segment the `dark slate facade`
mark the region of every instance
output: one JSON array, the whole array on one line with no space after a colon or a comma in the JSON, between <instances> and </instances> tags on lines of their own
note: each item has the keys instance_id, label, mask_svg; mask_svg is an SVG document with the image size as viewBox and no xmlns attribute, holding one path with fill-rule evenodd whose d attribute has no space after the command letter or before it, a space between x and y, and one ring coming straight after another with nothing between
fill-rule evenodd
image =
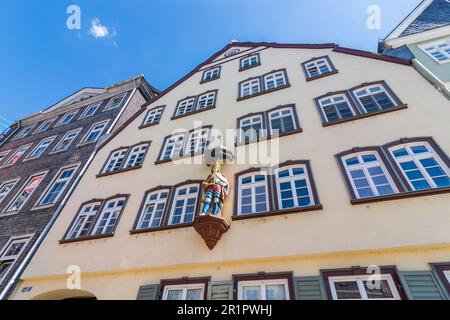
<instances>
[{"instance_id":1,"label":"dark slate facade","mask_svg":"<svg viewBox=\"0 0 450 320\"><path fill-rule=\"evenodd\" d=\"M47 118L40 117L40 121L28 123L24 126L37 124L32 133L23 138L15 139L22 129L15 124L7 137L0 141L0 155L3 151L11 150L10 154L0 161L0 187L5 182L14 179L18 179L13 188L0 203L0 292L2 292L29 251L49 222L51 218L96 148L98 141L84 144L79 143L95 123L110 120L102 134L106 133L110 127L114 125L116 120L130 114L130 110L138 109L141 105L152 98L157 92L141 78L136 87L136 82L122 83L103 93L94 97L96 105L98 100L104 97L95 113L91 116L80 119L80 116L87 107L91 105L93 100L88 98L85 103L76 102L77 113L74 118L65 125L55 126L68 110L72 110L71 106L63 106L61 111L57 118L47 130L38 133L34 133L38 125L44 121L56 117L54 112ZM78 165L75 173L56 202L49 207L36 207L51 183L61 168L76 164ZM46 172L45 176L38 186L20 210L11 214L6 212L10 204L27 182L30 176L39 172ZM8 261L5 254L12 240L23 236L29 238L24 247L20 252L19 257L13 261ZM83 128L66 151L52 153L53 149L67 132L77 128ZM43 139L51 136L56 136L54 140L40 157L32 160L24 160ZM20 147L29 143L33 144L26 152L13 166L3 166L9 155ZM119 106L113 109L104 111L110 100L122 93L126 93ZM120 112L128 101L126 112ZM14 286L9 290L9 294L13 290ZM121 118L119 122L124 122Z\"/></svg>"},{"instance_id":2,"label":"dark slate facade","mask_svg":"<svg viewBox=\"0 0 450 320\"><path fill-rule=\"evenodd\" d=\"M446 0L434 0L408 27L402 32L400 36L404 36L422 32L431 29L445 26L450 24L450 2Z\"/></svg>"}]
</instances>

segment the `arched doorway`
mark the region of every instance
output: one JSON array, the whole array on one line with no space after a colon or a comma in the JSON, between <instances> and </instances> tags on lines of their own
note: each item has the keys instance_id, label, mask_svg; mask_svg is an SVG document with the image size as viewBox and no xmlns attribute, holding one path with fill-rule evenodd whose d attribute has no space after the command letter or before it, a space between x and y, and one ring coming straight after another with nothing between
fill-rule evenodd
<instances>
[{"instance_id":1,"label":"arched doorway","mask_svg":"<svg viewBox=\"0 0 450 320\"><path fill-rule=\"evenodd\" d=\"M95 295L87 291L81 290L77 290L62 289L58 290L50 291L36 296L31 300L97 300L97 299Z\"/></svg>"}]
</instances>

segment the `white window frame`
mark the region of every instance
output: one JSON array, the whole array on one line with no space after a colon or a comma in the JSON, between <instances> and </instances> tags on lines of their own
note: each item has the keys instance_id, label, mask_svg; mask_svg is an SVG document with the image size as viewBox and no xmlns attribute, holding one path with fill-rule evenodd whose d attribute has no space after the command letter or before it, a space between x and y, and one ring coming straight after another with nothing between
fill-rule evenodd
<instances>
[{"instance_id":1,"label":"white window frame","mask_svg":"<svg viewBox=\"0 0 450 320\"><path fill-rule=\"evenodd\" d=\"M431 189L438 189L441 187L438 187L427 171L420 162L421 159L433 157L448 177L450 177L450 169L446 164L441 158L434 148L427 142L423 141L418 142L414 142L396 145L388 149L396 164L398 169L406 180L412 189L412 190L416 190L412 183L403 170L400 165L400 163L412 161L414 162L420 172L431 187ZM423 145L430 151L428 152L411 155L413 153L410 147L419 146ZM407 156L396 157L394 154L395 151L405 148L408 152Z\"/></svg>"},{"instance_id":2,"label":"white window frame","mask_svg":"<svg viewBox=\"0 0 450 320\"><path fill-rule=\"evenodd\" d=\"M16 213L22 210L25 205L34 194L35 192L39 187L45 178L48 172L49 171L42 171L44 172L40 172L30 175L30 176L15 195L4 209L2 214L9 214ZM26 189L29 184L34 178L38 177L41 176L41 180L40 181L34 189L33 188L27 199L23 202L19 208L14 210L10 210L10 209L13 204L18 198L21 193Z\"/></svg>"},{"instance_id":3,"label":"white window frame","mask_svg":"<svg viewBox=\"0 0 450 320\"><path fill-rule=\"evenodd\" d=\"M269 199L269 187L270 189L268 178L270 177L266 173L257 171L238 176L238 200L237 215L242 216L256 214L263 214L271 210ZM247 188L248 186L252 186L252 200L251 204L252 208L252 212L248 213L242 213L241 209L242 205L242 188ZM266 206L266 211L256 212L256 195L254 191L255 188L263 185L265 186ZM242 182L243 179L250 176L253 181L248 184L243 185ZM254 180L256 175L261 175L265 176L264 181L260 181L256 182Z\"/></svg>"},{"instance_id":4,"label":"white window frame","mask_svg":"<svg viewBox=\"0 0 450 320\"><path fill-rule=\"evenodd\" d=\"M195 111L196 106L195 101L196 101L196 97L189 97L178 102L175 116L180 116L191 113L194 111ZM188 111L186 110L191 109Z\"/></svg>"},{"instance_id":5,"label":"white window frame","mask_svg":"<svg viewBox=\"0 0 450 320\"><path fill-rule=\"evenodd\" d=\"M375 94L382 92L387 96L392 103L394 105L390 108L393 108L399 104L396 101L383 84L379 83L362 87L352 90L352 92L364 113L370 113L374 111L367 111L364 106L360 99L362 97L371 97ZM375 99L373 99L377 106L379 112L380 111L386 110L388 109L382 109L381 107ZM378 88L381 90L380 91L372 93L369 90L373 88ZM361 91L365 91L362 95L358 95L358 93L363 92Z\"/></svg>"},{"instance_id":6,"label":"white window frame","mask_svg":"<svg viewBox=\"0 0 450 320\"><path fill-rule=\"evenodd\" d=\"M450 270L444 270L443 273L448 283L450 284Z\"/></svg>"},{"instance_id":7,"label":"white window frame","mask_svg":"<svg viewBox=\"0 0 450 320\"><path fill-rule=\"evenodd\" d=\"M164 145L161 153L160 160L166 161L167 160L177 159L181 157L184 150L184 147L186 139L186 133L182 133L180 134L175 134L166 138L164 142ZM173 147L172 148L170 152L170 157L166 158L164 156L166 152L166 151L169 147ZM175 150L178 150L178 154L174 158L175 152ZM183 137L180 144L178 138Z\"/></svg>"},{"instance_id":8,"label":"white window frame","mask_svg":"<svg viewBox=\"0 0 450 320\"><path fill-rule=\"evenodd\" d=\"M160 227L162 224L164 216L166 209L169 204L168 202L170 193L170 189L161 189L146 194L146 195L136 229L141 230ZM152 226L153 222L155 218L155 213L157 210L157 206L161 204L165 204L162 210L160 222L158 226ZM148 223L148 227L143 227L141 226L147 214L147 208L150 204L154 204L153 209L151 213L151 217ZM150 200L151 196L155 195L156 193L157 197L155 200ZM161 198L161 195L166 192L167 196L165 198Z\"/></svg>"},{"instance_id":9,"label":"white window frame","mask_svg":"<svg viewBox=\"0 0 450 320\"><path fill-rule=\"evenodd\" d=\"M329 62L328 58L323 57L323 58L314 59L314 60L304 63L304 67L307 74L308 78L313 78L326 74L330 73L334 71L334 69ZM319 63L325 64L328 69L328 72L322 72L319 67ZM311 75L309 68L312 68L310 67L315 67L317 71L318 75Z\"/></svg>"},{"instance_id":10,"label":"white window frame","mask_svg":"<svg viewBox=\"0 0 450 320\"><path fill-rule=\"evenodd\" d=\"M344 98L344 99L348 106L353 116L357 115L356 114L352 104L349 100L346 94L335 94L333 95L322 98L318 100L318 103L320 107L320 110L326 122L335 122L344 119L350 119L348 118L343 118L337 109L336 104L342 102L339 102L335 101L335 98ZM325 112L324 108L329 106L333 106L337 112L338 118L337 120L329 120ZM325 100L330 100L331 103L324 104Z\"/></svg>"},{"instance_id":11,"label":"white window frame","mask_svg":"<svg viewBox=\"0 0 450 320\"><path fill-rule=\"evenodd\" d=\"M66 166L59 169L57 173L54 177L51 182L45 190L40 198L37 202L36 208L49 207L54 206L58 201L63 194L66 189L70 184L70 183L76 175L80 164L79 162L78 164ZM55 184L60 182L65 182L64 186L60 190L57 195L55 199L50 203L44 204L43 201L47 196L49 192ZM65 171L73 168L73 174L69 177L64 178L60 178L60 175Z\"/></svg>"},{"instance_id":12,"label":"white window frame","mask_svg":"<svg viewBox=\"0 0 450 320\"><path fill-rule=\"evenodd\" d=\"M200 94L196 100L195 110L193 111L208 109L214 107L216 102L217 95L217 91L212 91ZM204 102L204 106L199 105L203 102Z\"/></svg>"},{"instance_id":13,"label":"white window frame","mask_svg":"<svg viewBox=\"0 0 450 320\"><path fill-rule=\"evenodd\" d=\"M188 139L187 137L184 153L185 155L189 155L203 153L206 149L207 148L210 136L210 128L199 128L189 132ZM191 145L194 144L194 148L195 149L191 150Z\"/></svg>"},{"instance_id":14,"label":"white window frame","mask_svg":"<svg viewBox=\"0 0 450 320\"><path fill-rule=\"evenodd\" d=\"M244 300L244 287L249 286L258 286L260 287L260 291L261 297L260 301L264 301L267 300L266 293L266 286L269 285L284 285L285 291L286 300L290 300L291 299L289 291L289 283L288 279L268 279L266 280L254 280L238 281L238 300Z\"/></svg>"},{"instance_id":15,"label":"white window frame","mask_svg":"<svg viewBox=\"0 0 450 320\"><path fill-rule=\"evenodd\" d=\"M71 122L75 117L75 116L78 112L78 110L73 110L75 111L71 111L64 114L61 118L56 124L55 127L67 124ZM67 122L65 121L63 122L64 119L69 116L70 116L70 118Z\"/></svg>"},{"instance_id":16,"label":"white window frame","mask_svg":"<svg viewBox=\"0 0 450 320\"><path fill-rule=\"evenodd\" d=\"M149 143L144 143L142 144L141 144L130 147L126 160L123 165L123 168L128 169L126 168L131 168L139 166L142 166L143 164L144 159L149 147ZM140 164L137 164L137 158L138 160L141 156ZM136 156L133 158L131 157Z\"/></svg>"},{"instance_id":17,"label":"white window frame","mask_svg":"<svg viewBox=\"0 0 450 320\"><path fill-rule=\"evenodd\" d=\"M254 78L240 83L240 97L247 97L255 95L262 92L262 88L261 79L259 78ZM247 86L248 88L248 94L244 94ZM255 89L254 91L254 86L256 86L256 84L258 89L257 90Z\"/></svg>"},{"instance_id":18,"label":"white window frame","mask_svg":"<svg viewBox=\"0 0 450 320\"><path fill-rule=\"evenodd\" d=\"M419 48L436 62L440 64L449 63L450 61L450 52L448 52L442 47L438 47L444 45L446 45L450 50L450 38L449 38L438 41L424 44L419 46ZM431 51L436 52L438 52L443 55L448 59L445 60L438 60L431 52Z\"/></svg>"},{"instance_id":19,"label":"white window frame","mask_svg":"<svg viewBox=\"0 0 450 320\"><path fill-rule=\"evenodd\" d=\"M123 148L116 150L111 152L111 153L102 171L102 173L108 173L115 172L123 168L123 166L126 160L129 148ZM113 169L117 166L117 163L121 163L117 169ZM111 166L109 170L107 169Z\"/></svg>"},{"instance_id":20,"label":"white window frame","mask_svg":"<svg viewBox=\"0 0 450 320\"><path fill-rule=\"evenodd\" d=\"M260 55L258 54L254 54L243 58L240 61L240 69L243 70L251 68L255 66L257 66L261 63L260 60ZM257 61L253 64L252 65L252 60L256 60ZM248 62L248 64L246 67L246 62Z\"/></svg>"},{"instance_id":21,"label":"white window frame","mask_svg":"<svg viewBox=\"0 0 450 320\"><path fill-rule=\"evenodd\" d=\"M89 236L95 221L96 216L101 208L102 204L102 200L98 201L95 201L83 204L79 210L75 219L68 233L67 234L66 239L77 239L83 237ZM87 229L86 228L87 220L88 222L89 217L93 217ZM80 227L76 232L75 236L71 236L73 232L77 229L77 226L81 223ZM80 236L80 232L86 229L86 235ZM98 209L94 211L95 205L98 205ZM89 206L89 211L83 210ZM83 219L83 221L81 222L80 221Z\"/></svg>"},{"instance_id":22,"label":"white window frame","mask_svg":"<svg viewBox=\"0 0 450 320\"><path fill-rule=\"evenodd\" d=\"M104 109L103 111L105 111L112 110L117 108L122 104L124 99L126 95L126 93L122 93L115 96L110 99L107 105ZM113 103L114 100L120 100L120 101L115 107L111 107Z\"/></svg>"},{"instance_id":23,"label":"white window frame","mask_svg":"<svg viewBox=\"0 0 450 320\"><path fill-rule=\"evenodd\" d=\"M368 170L368 169L378 165L382 170L390 185L394 192L393 194L399 193L397 186L394 181L384 162L377 151L364 151L350 154L345 156L341 158L342 163L345 169L348 180L349 180L354 193L357 199L366 199L371 197L360 197L356 186L351 175L350 171L359 169L363 171L366 179L373 194L373 197L381 196L378 191L376 186ZM378 160L367 163L363 161L362 157L367 155L374 155ZM349 166L346 162L346 160L357 157L359 164L351 165Z\"/></svg>"},{"instance_id":24,"label":"white window frame","mask_svg":"<svg viewBox=\"0 0 450 320\"><path fill-rule=\"evenodd\" d=\"M275 173L276 187L278 206L280 211L286 210L290 210L298 208L303 208L315 205L315 201L308 170L307 166L304 164L295 164L297 165L284 166L276 169ZM293 182L297 179L303 179L306 181L306 185L308 192L310 203L308 206L300 206L298 202L298 196L296 192L295 182ZM282 200L281 196L280 183L284 183L288 181L291 185L291 189L293 196L294 207L290 208L282 208ZM304 173L297 175L291 175L294 168L299 168L303 169ZM289 170L289 176L280 178L277 174L281 171L286 171L284 170Z\"/></svg>"},{"instance_id":25,"label":"white window frame","mask_svg":"<svg viewBox=\"0 0 450 320\"><path fill-rule=\"evenodd\" d=\"M52 149L52 153L65 151L70 147L77 137L78 135L82 130L82 128L78 128L67 132L58 142L54 148ZM74 136L73 138L67 146L67 147L63 149L58 149L67 138L67 137L72 134L74 134Z\"/></svg>"},{"instance_id":26,"label":"white window frame","mask_svg":"<svg viewBox=\"0 0 450 320\"><path fill-rule=\"evenodd\" d=\"M149 110L144 121L143 126L152 124L157 123L161 120L164 109L164 107L158 107L151 110Z\"/></svg>"},{"instance_id":27,"label":"white window frame","mask_svg":"<svg viewBox=\"0 0 450 320\"><path fill-rule=\"evenodd\" d=\"M265 118L263 114L257 114L240 119L239 122L240 135L239 140L242 143L246 142L245 141L245 137L249 137L249 142L258 140L258 136L260 140L261 139L265 137ZM252 129L254 134L257 130L253 129L253 125L257 124L261 124L261 128L259 134L255 137L246 135L246 130L245 132L244 128L249 127L248 131L249 130ZM244 125L243 122L246 121L250 121L249 125ZM255 119L259 119L259 122L255 122Z\"/></svg>"},{"instance_id":28,"label":"white window frame","mask_svg":"<svg viewBox=\"0 0 450 320\"><path fill-rule=\"evenodd\" d=\"M126 202L126 197L118 197L104 201L102 208L95 225L92 231L92 235L102 235L109 234L113 233L118 223L121 214L124 209ZM112 208L108 208L108 203L114 202L118 203L119 201L123 201L123 204L118 211L119 206L115 206ZM108 227L113 219L114 214L116 214L116 220L112 226L113 230L111 232L107 232ZM100 227L101 221L102 223L103 218L108 212L109 214L104 225ZM101 232L97 233L98 230L101 230Z\"/></svg>"},{"instance_id":29,"label":"white window frame","mask_svg":"<svg viewBox=\"0 0 450 320\"><path fill-rule=\"evenodd\" d=\"M29 135L33 131L36 126L36 124L32 125L31 125L23 127L19 133L12 139L14 140L23 138Z\"/></svg>"},{"instance_id":30,"label":"white window frame","mask_svg":"<svg viewBox=\"0 0 450 320\"><path fill-rule=\"evenodd\" d=\"M27 156L26 159L35 159L41 157L44 153L49 147L53 142L55 140L56 136L52 136L41 140L32 150ZM36 155L33 154L40 148L41 148L41 150L40 154ZM48 144L45 146L44 147L42 146L46 143Z\"/></svg>"},{"instance_id":31,"label":"white window frame","mask_svg":"<svg viewBox=\"0 0 450 320\"><path fill-rule=\"evenodd\" d=\"M284 71L277 71L269 74L264 75L264 90L273 90L277 88L285 86L287 83L286 75ZM273 87L269 88L268 89L268 84L269 82L273 82ZM280 79L284 80L282 84L277 84L277 81Z\"/></svg>"},{"instance_id":32,"label":"white window frame","mask_svg":"<svg viewBox=\"0 0 450 320\"><path fill-rule=\"evenodd\" d=\"M0 204L2 203L15 187L19 181L21 179L19 178L14 178L16 179L11 179L0 183L0 190L6 186L12 184L12 185L8 192L4 192L2 193L3 197L4 198L0 198Z\"/></svg>"},{"instance_id":33,"label":"white window frame","mask_svg":"<svg viewBox=\"0 0 450 320\"><path fill-rule=\"evenodd\" d=\"M99 107L101 104L101 102L97 103L95 103L87 106L84 110L83 112L78 119L82 119L93 116L97 111ZM94 109L93 114L87 115L88 110L92 109L93 107Z\"/></svg>"},{"instance_id":34,"label":"white window frame","mask_svg":"<svg viewBox=\"0 0 450 320\"><path fill-rule=\"evenodd\" d=\"M217 79L220 77L220 66L204 71L202 79L202 81L209 81Z\"/></svg>"},{"instance_id":35,"label":"white window frame","mask_svg":"<svg viewBox=\"0 0 450 320\"><path fill-rule=\"evenodd\" d=\"M269 126L270 134L273 135L272 120L278 119L285 118L289 116L291 117L294 127L293 131L294 131L298 129L297 124L296 117L294 112L293 107L283 107L285 108L281 108L274 110L273 110L267 113L267 118ZM281 114L286 110L289 110L289 115L285 115ZM271 115L275 113L279 113L280 114L276 117L272 118ZM292 132L292 131L288 131L282 132L278 132L282 134L285 133Z\"/></svg>"},{"instance_id":36,"label":"white window frame","mask_svg":"<svg viewBox=\"0 0 450 320\"><path fill-rule=\"evenodd\" d=\"M29 144L23 145L18 147L7 159L3 164L2 166L4 167L8 166L12 166L14 165L23 158L26 153L30 148L32 145L30 142ZM19 152L19 151L23 149L25 149L21 154L17 160L13 163L9 163Z\"/></svg>"},{"instance_id":37,"label":"white window frame","mask_svg":"<svg viewBox=\"0 0 450 320\"><path fill-rule=\"evenodd\" d=\"M33 133L38 133L43 132L49 129L52 124L56 119L56 116L55 118L49 119L42 122L36 129ZM46 128L42 128L47 124L48 124Z\"/></svg>"},{"instance_id":38,"label":"white window frame","mask_svg":"<svg viewBox=\"0 0 450 320\"><path fill-rule=\"evenodd\" d=\"M197 213L197 208L199 199L200 186L197 184L187 184L177 187L174 191L174 196L171 202L171 208L168 223L170 225L176 225L180 224L193 222ZM187 193L183 195L179 195L178 192L181 189L185 189L189 190L192 187L196 187L197 191L195 195L195 199L193 217L192 221L188 222L185 221L186 211L186 204L188 199L193 197L192 193ZM174 223L172 222L174 214L176 207L176 202L179 200L184 200L183 208L181 214L179 223Z\"/></svg>"},{"instance_id":39,"label":"white window frame","mask_svg":"<svg viewBox=\"0 0 450 320\"><path fill-rule=\"evenodd\" d=\"M0 153L0 166L3 161L4 160L6 159L8 155L12 150L13 149L11 149L1 152Z\"/></svg>"},{"instance_id":40,"label":"white window frame","mask_svg":"<svg viewBox=\"0 0 450 320\"><path fill-rule=\"evenodd\" d=\"M88 131L84 136L79 144L81 144L94 143L98 141L107 127L109 123L110 120L107 120L103 121L97 122L93 124L92 125ZM99 131L96 129L94 130L94 128L99 125L103 125L103 129L102 127L98 135L95 140L89 140L88 142L87 138L91 135L93 131Z\"/></svg>"},{"instance_id":41,"label":"white window frame","mask_svg":"<svg viewBox=\"0 0 450 320\"><path fill-rule=\"evenodd\" d=\"M374 299L376 298L369 299L363 283L365 281L369 281L369 277L373 277L372 273L367 275L349 276L337 276L328 278L330 288L333 300L402 300L396 286L395 282L390 274L380 274L379 277L372 279L375 280L386 280L388 283L393 296L393 298L386 298ZM338 299L336 289L334 285L335 282L349 282L353 281L357 282L358 287L360 295L361 295L361 299Z\"/></svg>"},{"instance_id":42,"label":"white window frame","mask_svg":"<svg viewBox=\"0 0 450 320\"><path fill-rule=\"evenodd\" d=\"M173 285L165 285L162 297L162 300L167 300L169 292L169 291L176 290L182 290L182 301L187 299L187 293L188 289L200 289L202 290L201 295L201 300L204 300L205 288L205 284L203 283L199 283L197 284L193 284Z\"/></svg>"},{"instance_id":43,"label":"white window frame","mask_svg":"<svg viewBox=\"0 0 450 320\"><path fill-rule=\"evenodd\" d=\"M5 245L0 251L0 264L6 263L10 263L9 267L3 276L4 277L0 277L0 284L1 284L10 272L14 266L17 261L20 257L26 248L33 236L32 234L28 235L12 237L11 237ZM23 243L24 243L19 252L20 253L18 253L14 255L6 256L6 254L13 243L18 243L16 242Z\"/></svg>"}]
</instances>

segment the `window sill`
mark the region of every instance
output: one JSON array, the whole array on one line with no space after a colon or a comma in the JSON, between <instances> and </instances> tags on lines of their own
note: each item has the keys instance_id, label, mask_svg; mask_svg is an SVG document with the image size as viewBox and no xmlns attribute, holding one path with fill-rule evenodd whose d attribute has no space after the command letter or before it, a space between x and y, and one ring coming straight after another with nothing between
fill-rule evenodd
<instances>
[{"instance_id":1,"label":"window sill","mask_svg":"<svg viewBox=\"0 0 450 320\"><path fill-rule=\"evenodd\" d=\"M16 210L18 211L4 212L6 213L0 213L0 219L6 217L13 216L19 214L20 210Z\"/></svg>"},{"instance_id":2,"label":"window sill","mask_svg":"<svg viewBox=\"0 0 450 320\"><path fill-rule=\"evenodd\" d=\"M237 98L237 100L238 102L244 100L259 96L270 93L283 89L290 87L290 86L289 82L288 84L282 86L267 90L260 92L256 94L251 95Z\"/></svg>"},{"instance_id":3,"label":"window sill","mask_svg":"<svg viewBox=\"0 0 450 320\"><path fill-rule=\"evenodd\" d=\"M98 178L106 176L108 176L121 173L130 171L135 170L142 168L142 165L137 166L128 168L120 169L115 171L104 173L97 174L96 177Z\"/></svg>"},{"instance_id":4,"label":"window sill","mask_svg":"<svg viewBox=\"0 0 450 320\"><path fill-rule=\"evenodd\" d=\"M372 197L368 198L360 199L351 199L351 204L354 205L370 203L374 202L378 202L394 200L401 199L424 196L440 194L445 193L450 193L450 187L445 187L443 188L437 188L425 190L416 191L412 191L394 194L389 195Z\"/></svg>"},{"instance_id":5,"label":"window sill","mask_svg":"<svg viewBox=\"0 0 450 320\"><path fill-rule=\"evenodd\" d=\"M233 215L232 217L232 221L236 221L257 218L263 218L268 217L279 216L287 214L292 214L310 211L322 210L323 208L324 207L320 204L316 204L318 205L314 205L305 207L300 207L291 209L274 211L269 211L269 212L253 214L243 215L237 216L239 215Z\"/></svg>"},{"instance_id":6,"label":"window sill","mask_svg":"<svg viewBox=\"0 0 450 320\"><path fill-rule=\"evenodd\" d=\"M176 161L191 158L196 156L204 154L205 150L203 150L203 151L191 154L186 154L180 157L168 159L161 160L157 160L153 163L156 165L157 165L174 161Z\"/></svg>"},{"instance_id":7,"label":"window sill","mask_svg":"<svg viewBox=\"0 0 450 320\"><path fill-rule=\"evenodd\" d=\"M163 226L151 228L141 229L130 230L129 233L133 235L133 234L137 234L153 232L168 230L183 228L189 227L193 226L193 222L188 222L190 223L184 223L180 224L170 225Z\"/></svg>"},{"instance_id":8,"label":"window sill","mask_svg":"<svg viewBox=\"0 0 450 320\"><path fill-rule=\"evenodd\" d=\"M107 234L88 236L79 238L69 239L65 239L59 240L59 244L63 244L77 242L92 240L100 239L105 238L109 238L114 236L114 233L109 233L111 234Z\"/></svg>"},{"instance_id":9,"label":"window sill","mask_svg":"<svg viewBox=\"0 0 450 320\"><path fill-rule=\"evenodd\" d=\"M95 144L96 144L98 140L96 141L92 141L82 142L76 145L78 146L75 147L82 147L86 145Z\"/></svg>"},{"instance_id":10,"label":"window sill","mask_svg":"<svg viewBox=\"0 0 450 320\"><path fill-rule=\"evenodd\" d=\"M56 205L55 204L55 203L51 204L45 205L34 206L34 207L30 209L30 211L34 211L46 209L50 208Z\"/></svg>"},{"instance_id":11,"label":"window sill","mask_svg":"<svg viewBox=\"0 0 450 320\"><path fill-rule=\"evenodd\" d=\"M209 82L213 82L212 81L220 79L220 77L217 77L213 78L205 80L201 80L200 83L200 84L204 84Z\"/></svg>"},{"instance_id":12,"label":"window sill","mask_svg":"<svg viewBox=\"0 0 450 320\"><path fill-rule=\"evenodd\" d=\"M151 127L160 123L160 121L157 121L155 122L147 124L144 124L138 127L138 129L143 129L149 127Z\"/></svg>"},{"instance_id":13,"label":"window sill","mask_svg":"<svg viewBox=\"0 0 450 320\"><path fill-rule=\"evenodd\" d=\"M299 133L303 132L302 128L300 128L295 130L279 134L280 135L273 136L273 135L266 137L262 137L256 140L249 141L243 142L237 142L235 143L235 147L237 147L265 141L269 140L283 137Z\"/></svg>"},{"instance_id":14,"label":"window sill","mask_svg":"<svg viewBox=\"0 0 450 320\"><path fill-rule=\"evenodd\" d=\"M254 65L250 65L252 66L242 68L242 67L239 68L239 72L241 72L257 67L261 65L260 61L259 63L258 63Z\"/></svg>"},{"instance_id":15,"label":"window sill","mask_svg":"<svg viewBox=\"0 0 450 320\"><path fill-rule=\"evenodd\" d=\"M48 156L49 155L58 154L69 150L70 146L66 149L64 150L58 150L49 152Z\"/></svg>"},{"instance_id":16,"label":"window sill","mask_svg":"<svg viewBox=\"0 0 450 320\"><path fill-rule=\"evenodd\" d=\"M332 71L327 73L312 77L307 77L306 80L308 82L319 79L336 74L338 73L338 70L334 70Z\"/></svg>"},{"instance_id":17,"label":"window sill","mask_svg":"<svg viewBox=\"0 0 450 320\"><path fill-rule=\"evenodd\" d=\"M214 106L197 110L196 110L192 112L177 116L173 116L169 119L174 120L181 118L196 114L213 109L216 107L215 104Z\"/></svg>"},{"instance_id":18,"label":"window sill","mask_svg":"<svg viewBox=\"0 0 450 320\"><path fill-rule=\"evenodd\" d=\"M364 114L360 114L352 117L331 122L323 122L323 127L326 127L351 121L378 115L391 112L405 109L408 107L407 104L403 104L392 108L378 111Z\"/></svg>"}]
</instances>

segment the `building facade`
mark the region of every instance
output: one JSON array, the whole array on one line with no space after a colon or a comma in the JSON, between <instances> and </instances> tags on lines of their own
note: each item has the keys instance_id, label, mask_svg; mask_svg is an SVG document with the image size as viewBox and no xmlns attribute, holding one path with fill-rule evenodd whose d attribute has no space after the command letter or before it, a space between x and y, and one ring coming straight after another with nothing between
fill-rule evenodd
<instances>
[{"instance_id":1,"label":"building facade","mask_svg":"<svg viewBox=\"0 0 450 320\"><path fill-rule=\"evenodd\" d=\"M105 141L21 278L11 299L61 299L77 297L111 299L448 299L450 270L450 169L449 102L412 68L409 61L342 47L333 44L307 45L233 42L208 59L151 101ZM225 146L235 157L222 165L221 172L230 185L221 213L229 227L211 250L194 228L202 208L202 182L212 169L203 163L212 148ZM138 164L128 167L126 161L132 153Z\"/></svg>"},{"instance_id":2,"label":"building facade","mask_svg":"<svg viewBox=\"0 0 450 320\"><path fill-rule=\"evenodd\" d=\"M380 43L379 52L391 56L408 59L412 59L414 67L429 81L450 100L450 2L446 0L424 0Z\"/></svg>"},{"instance_id":3,"label":"building facade","mask_svg":"<svg viewBox=\"0 0 450 320\"><path fill-rule=\"evenodd\" d=\"M5 134L0 150L0 292L12 289L17 281L15 274L20 271L19 266L23 263L33 247L38 245L40 237L69 192L73 188L93 155L97 144L104 136L113 132L125 121L138 111L141 105L156 95L157 91L148 84L142 75L105 88L85 88L66 98L44 111L28 116L15 123Z\"/></svg>"}]
</instances>

